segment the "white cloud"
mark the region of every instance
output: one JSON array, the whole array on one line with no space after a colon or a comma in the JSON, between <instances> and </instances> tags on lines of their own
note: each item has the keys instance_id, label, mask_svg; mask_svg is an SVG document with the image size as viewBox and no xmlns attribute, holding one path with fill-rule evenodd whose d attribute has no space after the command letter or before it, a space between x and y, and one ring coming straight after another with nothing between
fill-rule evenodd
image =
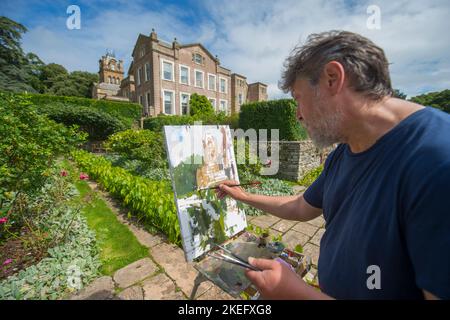
<instances>
[{"instance_id":1,"label":"white cloud","mask_svg":"<svg viewBox=\"0 0 450 320\"><path fill-rule=\"evenodd\" d=\"M93 72L98 70L98 60L107 48L115 49L117 56L129 63L132 49L139 33L149 34L152 27L156 28L159 37L171 41L175 36L180 43L201 42L214 54L218 55L222 64L233 71L247 76L249 82L260 81L269 84L269 97L274 98L284 96L277 86L283 62L289 53L300 40L304 41L310 33L336 29L343 29L360 33L368 37L383 48L392 64L391 73L394 86L411 96L430 90L441 90L450 87L450 42L446 33L450 28L448 16L450 7L449 1L395 1L381 0L374 3L381 8L381 30L368 30L366 26L367 15L366 10L372 1L360 2L352 1L351 7L348 1L307 1L303 0L261 1L229 0L223 3L205 0L190 8L180 8L173 5L165 6L162 1L152 9L146 9L143 2L126 2L113 6L97 6L98 10L94 17L85 17L82 21L82 30L68 31L65 27L65 14L46 25L31 29L24 37L24 46L26 50L35 52L47 62L61 63L70 70L87 70ZM55 29L53 25L61 25L61 29Z\"/></svg>"}]
</instances>

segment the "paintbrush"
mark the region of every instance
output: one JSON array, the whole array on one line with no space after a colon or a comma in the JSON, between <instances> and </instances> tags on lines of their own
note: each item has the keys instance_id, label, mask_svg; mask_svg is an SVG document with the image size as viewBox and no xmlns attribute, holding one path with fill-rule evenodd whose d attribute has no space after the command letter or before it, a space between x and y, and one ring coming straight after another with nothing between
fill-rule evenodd
<instances>
[{"instance_id":1,"label":"paintbrush","mask_svg":"<svg viewBox=\"0 0 450 320\"><path fill-rule=\"evenodd\" d=\"M261 185L261 182L259 181L252 181L248 183L239 184L227 185L229 187L244 186L248 186ZM198 189L198 191L204 190L217 189L219 188L219 185L217 185L217 186L205 188Z\"/></svg>"}]
</instances>

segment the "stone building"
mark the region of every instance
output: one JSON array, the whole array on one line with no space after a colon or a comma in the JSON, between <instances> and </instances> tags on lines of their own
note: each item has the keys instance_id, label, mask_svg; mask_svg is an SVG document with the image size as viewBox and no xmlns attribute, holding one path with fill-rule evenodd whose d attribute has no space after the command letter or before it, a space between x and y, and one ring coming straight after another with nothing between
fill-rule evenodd
<instances>
[{"instance_id":1,"label":"stone building","mask_svg":"<svg viewBox=\"0 0 450 320\"><path fill-rule=\"evenodd\" d=\"M99 83L94 83L92 91L92 98L97 99L102 99L124 101L128 101L128 99L124 98L125 96L120 93L120 85L124 77L123 62L122 60L117 60L113 53L108 52L104 57L103 55L99 61Z\"/></svg>"},{"instance_id":2,"label":"stone building","mask_svg":"<svg viewBox=\"0 0 450 320\"><path fill-rule=\"evenodd\" d=\"M223 111L229 114L239 111L242 104L248 101L258 101L267 100L267 86L259 82L252 84L247 84L246 77L232 72L221 65L219 59L210 52L200 43L184 44L179 44L175 38L171 44L159 39L154 29L149 36L140 34L133 49L132 56L133 60L128 71L128 77L122 80L118 94L142 105L144 116L154 116L162 113L166 114L177 115L189 114L189 97L194 93L206 96L217 112Z\"/></svg>"}]
</instances>

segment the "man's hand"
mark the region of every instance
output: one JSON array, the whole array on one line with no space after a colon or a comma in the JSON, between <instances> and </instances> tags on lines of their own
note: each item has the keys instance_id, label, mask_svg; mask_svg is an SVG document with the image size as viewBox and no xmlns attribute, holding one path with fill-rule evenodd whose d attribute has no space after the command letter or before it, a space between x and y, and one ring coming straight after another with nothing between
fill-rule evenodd
<instances>
[{"instance_id":1,"label":"man's hand","mask_svg":"<svg viewBox=\"0 0 450 320\"><path fill-rule=\"evenodd\" d=\"M249 263L264 271L254 271L247 269L246 274L247 278L256 286L261 295L264 299L277 300L312 299L330 299L330 297L320 292L308 285L292 270L287 266L282 263L274 260L249 258Z\"/></svg>"},{"instance_id":2,"label":"man's hand","mask_svg":"<svg viewBox=\"0 0 450 320\"><path fill-rule=\"evenodd\" d=\"M229 180L225 180L220 183L218 188L216 192L219 199L223 198L227 195L231 196L234 199L239 201L243 201L247 199L248 195L240 186L230 187L230 185L234 185L239 184L237 181Z\"/></svg>"}]
</instances>

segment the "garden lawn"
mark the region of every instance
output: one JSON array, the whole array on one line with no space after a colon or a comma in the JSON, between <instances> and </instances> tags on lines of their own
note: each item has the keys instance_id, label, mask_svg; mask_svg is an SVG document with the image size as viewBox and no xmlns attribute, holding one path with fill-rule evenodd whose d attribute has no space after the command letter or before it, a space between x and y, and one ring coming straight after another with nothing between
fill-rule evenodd
<instances>
[{"instance_id":1,"label":"garden lawn","mask_svg":"<svg viewBox=\"0 0 450 320\"><path fill-rule=\"evenodd\" d=\"M131 263L149 255L148 248L140 244L134 235L126 226L119 222L115 214L99 196L97 192L91 190L86 181L79 180L75 185L81 195L75 200L85 204L82 213L86 218L89 227L96 232L96 238L100 251L100 256L102 263L101 272L106 275L111 275L117 270Z\"/></svg>"}]
</instances>

